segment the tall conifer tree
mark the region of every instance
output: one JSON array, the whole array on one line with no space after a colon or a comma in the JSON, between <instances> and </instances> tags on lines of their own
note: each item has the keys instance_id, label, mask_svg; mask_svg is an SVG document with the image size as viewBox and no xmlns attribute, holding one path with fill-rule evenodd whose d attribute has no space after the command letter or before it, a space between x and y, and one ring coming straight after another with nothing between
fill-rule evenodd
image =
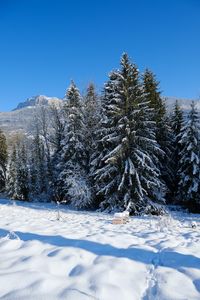
<instances>
[{"instance_id":1,"label":"tall conifer tree","mask_svg":"<svg viewBox=\"0 0 200 300\"><path fill-rule=\"evenodd\" d=\"M12 147L12 151L10 155L8 166L7 174L6 187L6 191L9 197L16 199L17 197L17 155L16 146L15 143Z\"/></svg>"},{"instance_id":2,"label":"tall conifer tree","mask_svg":"<svg viewBox=\"0 0 200 300\"><path fill-rule=\"evenodd\" d=\"M18 141L18 142L13 145L12 153L10 157L8 171L6 189L8 194L12 199L25 200L29 200L29 179L28 164L26 147L25 147L24 143Z\"/></svg>"},{"instance_id":3,"label":"tall conifer tree","mask_svg":"<svg viewBox=\"0 0 200 300\"><path fill-rule=\"evenodd\" d=\"M102 136L101 141L106 146L106 152L103 158L103 165L96 172L96 183L99 189L99 193L104 195L105 200L101 204L102 208L113 209L127 209L134 213L138 213L157 206L155 203L162 200L162 185L159 178L159 170L157 167L157 154L160 153L160 149L155 139L155 123L152 119L152 111L149 107L144 94L142 86L139 79L139 73L137 67L129 61L127 54L123 54L121 61L121 70L110 73L110 79L105 86L105 93L103 101L104 111L104 118L102 121Z\"/></svg>"},{"instance_id":4,"label":"tall conifer tree","mask_svg":"<svg viewBox=\"0 0 200 300\"><path fill-rule=\"evenodd\" d=\"M180 163L179 174L180 178L178 194L179 194L180 200L185 206L189 207L193 211L197 209L200 211L200 140L199 135L200 129L198 112L197 111L194 102L191 105L191 110L188 116L188 120L186 121L185 126L181 129L180 138L179 142L182 148L180 155Z\"/></svg>"},{"instance_id":5,"label":"tall conifer tree","mask_svg":"<svg viewBox=\"0 0 200 300\"><path fill-rule=\"evenodd\" d=\"M100 122L99 113L99 100L97 94L96 94L94 85L92 83L87 87L87 92L84 98L84 109L85 129L85 136L86 144L85 142L86 148L87 157L88 173L90 173L90 165L92 154L93 154L96 141L96 134L98 126L99 120Z\"/></svg>"},{"instance_id":6,"label":"tall conifer tree","mask_svg":"<svg viewBox=\"0 0 200 300\"><path fill-rule=\"evenodd\" d=\"M38 197L38 196L43 194L43 196L48 193L47 192L47 179L48 181L47 170L46 157L45 152L44 145L39 133L39 130L36 126L36 131L32 144L32 149L30 149L31 156L30 159L30 180L31 192L33 197Z\"/></svg>"},{"instance_id":7,"label":"tall conifer tree","mask_svg":"<svg viewBox=\"0 0 200 300\"><path fill-rule=\"evenodd\" d=\"M60 154L61 159L57 167L60 171L56 185L57 187L57 194L60 199L72 202L73 205L77 207L84 207L88 205L90 201L90 191L88 187L87 179L86 174L87 163L87 159L85 147L85 128L83 110L83 103L79 91L74 82L72 82L67 92L65 97L66 101L64 108L65 114L67 119L67 123L65 132L64 137L62 141L62 148Z\"/></svg>"},{"instance_id":8,"label":"tall conifer tree","mask_svg":"<svg viewBox=\"0 0 200 300\"><path fill-rule=\"evenodd\" d=\"M178 184L180 180L178 173L180 157L180 153L182 148L180 142L179 144L180 138L181 135L180 135L183 125L183 112L177 100L176 101L173 110L171 118L171 124L173 135L173 152L172 161L173 173L173 177L172 194L171 192L172 197L172 201L174 202L178 192Z\"/></svg>"},{"instance_id":9,"label":"tall conifer tree","mask_svg":"<svg viewBox=\"0 0 200 300\"><path fill-rule=\"evenodd\" d=\"M24 144L24 143L18 145L17 165L17 199L22 200L29 200L29 174L28 167L27 150Z\"/></svg>"},{"instance_id":10,"label":"tall conifer tree","mask_svg":"<svg viewBox=\"0 0 200 300\"><path fill-rule=\"evenodd\" d=\"M2 130L0 128L0 191L1 191L5 188L6 176L6 169L8 156L7 147L6 138Z\"/></svg>"},{"instance_id":11,"label":"tall conifer tree","mask_svg":"<svg viewBox=\"0 0 200 300\"><path fill-rule=\"evenodd\" d=\"M92 196L90 206L96 207L97 205L98 200L95 193L94 184L94 172L96 168L95 164L93 164L94 161L97 154L97 139L100 121L100 103L99 98L95 90L94 84L91 83L88 87L87 90L86 94L84 98L84 109L85 131L85 147L87 158L87 174L90 187Z\"/></svg>"},{"instance_id":12,"label":"tall conifer tree","mask_svg":"<svg viewBox=\"0 0 200 300\"><path fill-rule=\"evenodd\" d=\"M173 143L173 136L171 128L169 119L166 112L166 105L164 101L161 96L161 92L159 90L159 83L156 78L152 71L147 69L143 75L144 91L146 95L146 98L149 103L149 105L153 110L153 119L156 124L156 141L161 146L162 152L159 158L160 163L160 167L162 179L165 183L167 187L167 194L170 198L171 194L171 189L173 185L173 170L172 166L173 162L172 163Z\"/></svg>"}]
</instances>

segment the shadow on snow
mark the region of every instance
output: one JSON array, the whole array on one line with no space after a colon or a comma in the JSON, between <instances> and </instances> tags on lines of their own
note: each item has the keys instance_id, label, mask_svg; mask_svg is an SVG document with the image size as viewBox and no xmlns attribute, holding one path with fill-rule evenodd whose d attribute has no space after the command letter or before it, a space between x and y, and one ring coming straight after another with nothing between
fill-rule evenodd
<instances>
[{"instance_id":1,"label":"shadow on snow","mask_svg":"<svg viewBox=\"0 0 200 300\"><path fill-rule=\"evenodd\" d=\"M55 236L42 235L33 233L27 233L15 231L13 235L14 238L18 238L23 241L38 241L59 247L69 247L78 248L92 253L99 256L109 256L119 258L126 258L138 262L146 264L156 264L156 266L162 266L176 269L182 267L200 269L200 258L193 255L187 254L183 254L178 252L170 251L166 249L161 252L155 252L148 250L140 248L133 247L127 248L118 248L108 244L103 244L87 240L73 239L66 238L59 235ZM0 229L0 239L7 236L11 235L12 240L12 232L2 229Z\"/></svg>"}]
</instances>

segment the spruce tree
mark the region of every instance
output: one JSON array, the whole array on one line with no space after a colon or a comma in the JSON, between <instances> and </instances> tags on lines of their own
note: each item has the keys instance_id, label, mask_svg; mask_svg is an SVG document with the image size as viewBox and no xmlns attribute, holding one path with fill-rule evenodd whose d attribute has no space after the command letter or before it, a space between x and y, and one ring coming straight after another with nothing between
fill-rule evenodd
<instances>
[{"instance_id":1,"label":"spruce tree","mask_svg":"<svg viewBox=\"0 0 200 300\"><path fill-rule=\"evenodd\" d=\"M95 88L93 84L90 84L87 89L87 92L84 99L84 112L85 128L85 132L86 148L87 157L88 173L90 172L90 163L91 159L94 149L96 141L96 134L98 126L99 120L100 122L99 109L99 100L97 95L95 91Z\"/></svg>"},{"instance_id":2,"label":"spruce tree","mask_svg":"<svg viewBox=\"0 0 200 300\"><path fill-rule=\"evenodd\" d=\"M92 194L92 196L90 206L96 207L98 206L97 201L98 203L98 200L95 194L94 185L94 173L95 167L93 163L95 158L97 154L97 138L100 121L100 103L98 95L96 93L94 85L92 83L88 86L86 94L84 98L84 109L85 131L85 147L87 159L87 166L86 171L87 169L88 180Z\"/></svg>"},{"instance_id":3,"label":"spruce tree","mask_svg":"<svg viewBox=\"0 0 200 300\"><path fill-rule=\"evenodd\" d=\"M16 186L17 193L16 198L20 200L29 200L29 174L28 167L27 152L24 143L18 145L17 166L17 180L16 178L17 184L17 188Z\"/></svg>"},{"instance_id":4,"label":"spruce tree","mask_svg":"<svg viewBox=\"0 0 200 300\"><path fill-rule=\"evenodd\" d=\"M51 147L52 151L51 160L52 174L50 182L51 196L54 200L58 200L58 191L57 193L58 188L56 187L57 183L58 177L61 171L59 166L62 147L62 142L64 138L64 135L66 123L66 118L63 117L63 106L57 107L54 105L55 106L51 106L51 125L52 129L50 137Z\"/></svg>"},{"instance_id":5,"label":"spruce tree","mask_svg":"<svg viewBox=\"0 0 200 300\"><path fill-rule=\"evenodd\" d=\"M174 146L173 132L172 131L170 119L168 115L166 115L160 123L160 129L159 127L160 136L162 136L162 140L161 138L158 143L162 151L162 155L159 156L159 160L160 164L159 166L161 173L161 179L165 185L166 187L166 194L165 196L167 203L171 203L173 194L174 176L173 160Z\"/></svg>"},{"instance_id":6,"label":"spruce tree","mask_svg":"<svg viewBox=\"0 0 200 300\"><path fill-rule=\"evenodd\" d=\"M130 63L128 56L124 54L121 60L121 70L110 73L110 79L105 86L105 90L103 102L104 110L104 117L101 124L102 128L102 136L101 140L102 144L106 145L106 152L102 160L104 165L97 169L96 174L96 184L100 194L103 194L105 200L101 203L101 207L108 210L119 209L127 209L133 213L137 213L153 209L155 211L158 207L156 203L163 200L162 195L162 184L159 178L159 170L157 167L157 156L161 151L155 139L155 123L152 119L152 110L148 105L143 88L139 79L139 73L136 65Z\"/></svg>"},{"instance_id":7,"label":"spruce tree","mask_svg":"<svg viewBox=\"0 0 200 300\"><path fill-rule=\"evenodd\" d=\"M5 136L1 129L0 130L0 191L1 191L5 188L6 176L6 168L8 156L7 149L6 137Z\"/></svg>"},{"instance_id":8,"label":"spruce tree","mask_svg":"<svg viewBox=\"0 0 200 300\"><path fill-rule=\"evenodd\" d=\"M156 140L160 147L162 151L159 157L160 165L159 167L161 171L161 177L167 188L167 194L166 196L168 200L171 198L171 191L173 184L173 167L172 155L174 150L173 147L173 136L169 118L167 115L165 101L162 99L160 90L159 89L159 83L156 78L152 71L147 69L143 75L144 91L146 95L146 99L149 103L149 105L153 110L153 119L156 124Z\"/></svg>"},{"instance_id":9,"label":"spruce tree","mask_svg":"<svg viewBox=\"0 0 200 300\"><path fill-rule=\"evenodd\" d=\"M180 166L178 171L180 179L178 188L178 192L179 198L181 203L193 211L197 210L200 211L200 150L200 144L199 133L200 129L198 112L193 101L191 105L191 110L188 116L188 118L180 133L180 140L179 142L181 146L180 159Z\"/></svg>"},{"instance_id":10,"label":"spruce tree","mask_svg":"<svg viewBox=\"0 0 200 300\"><path fill-rule=\"evenodd\" d=\"M50 108L51 126L52 130L50 138L50 141L52 146L53 154L60 152L62 146L61 144L64 136L65 124L66 126L63 114L63 106L58 107L54 105L53 104Z\"/></svg>"},{"instance_id":11,"label":"spruce tree","mask_svg":"<svg viewBox=\"0 0 200 300\"><path fill-rule=\"evenodd\" d=\"M148 69L146 69L143 75L144 91L146 94L146 100L149 101L149 106L154 109L153 110L153 118L156 123L156 137L159 142L159 139L162 140L162 138L160 135L159 129L159 125L162 121L166 114L166 108L165 103L162 98L161 96L161 92L159 90L159 83L156 79L155 74L154 76L153 72Z\"/></svg>"},{"instance_id":12,"label":"spruce tree","mask_svg":"<svg viewBox=\"0 0 200 300\"><path fill-rule=\"evenodd\" d=\"M8 195L11 199L16 199L17 197L17 154L16 147L15 143L12 147L12 151L10 156L9 159L7 174L6 187L6 191Z\"/></svg>"},{"instance_id":13,"label":"spruce tree","mask_svg":"<svg viewBox=\"0 0 200 300\"><path fill-rule=\"evenodd\" d=\"M6 189L8 194L12 199L25 200L29 200L29 175L28 171L27 152L24 143L18 141L17 143L13 145L13 147L9 162L7 180Z\"/></svg>"},{"instance_id":14,"label":"spruce tree","mask_svg":"<svg viewBox=\"0 0 200 300\"><path fill-rule=\"evenodd\" d=\"M109 83L107 83L107 87L104 92L104 96L100 98L100 104L98 118L99 120L95 129L94 136L94 144L92 148L93 150L92 154L90 158L90 164L89 162L90 169L89 176L92 187L92 204L91 202L92 207L97 209L103 201L104 199L104 194L100 192L99 193L100 187L100 181L96 173L96 171L102 168L105 164L103 160L104 157L108 152L111 146L102 138L107 134L106 129L106 122L107 122L105 113L107 104L108 94L107 92L109 88L108 87ZM105 94L107 95L105 98Z\"/></svg>"},{"instance_id":15,"label":"spruce tree","mask_svg":"<svg viewBox=\"0 0 200 300\"><path fill-rule=\"evenodd\" d=\"M48 178L47 174L46 159L44 147L44 144L40 136L38 128L36 128L36 132L32 143L32 149L30 149L30 172L29 170L30 176L30 185L31 193L33 198L43 195L44 197L47 193L47 184Z\"/></svg>"},{"instance_id":16,"label":"spruce tree","mask_svg":"<svg viewBox=\"0 0 200 300\"><path fill-rule=\"evenodd\" d=\"M87 158L85 148L85 128L83 110L83 103L79 91L74 82L72 82L66 94L66 102L64 107L65 115L67 119L67 123L63 140L62 141L62 148L60 152L60 156L61 158L58 164L57 168L60 172L58 179L56 183L56 191L57 197L61 200L65 200L72 203L76 207L80 208L89 205L90 199L90 191L88 187L87 176L86 177Z\"/></svg>"},{"instance_id":17,"label":"spruce tree","mask_svg":"<svg viewBox=\"0 0 200 300\"><path fill-rule=\"evenodd\" d=\"M176 101L173 110L171 118L171 124L173 135L173 154L172 158L173 176L172 196L174 202L177 196L178 190L178 183L180 180L178 173L180 157L180 153L182 148L180 142L179 144L181 130L183 126L183 112L177 100Z\"/></svg>"},{"instance_id":18,"label":"spruce tree","mask_svg":"<svg viewBox=\"0 0 200 300\"><path fill-rule=\"evenodd\" d=\"M43 185L43 193L47 195L47 189L50 197L51 193L51 192L50 188L53 174L53 168L51 160L50 137L51 128L50 121L51 113L49 107L41 106L40 105L37 109L36 120L36 131L39 136L39 141L38 145L40 153L40 156L42 156L42 159L40 159L40 169L43 168L45 173L45 179L46 179Z\"/></svg>"},{"instance_id":19,"label":"spruce tree","mask_svg":"<svg viewBox=\"0 0 200 300\"><path fill-rule=\"evenodd\" d=\"M177 136L180 134L183 124L183 112L178 102L178 100L176 100L174 106L172 115L171 120L172 127L173 133L175 137L179 137ZM176 145L179 146L181 145Z\"/></svg>"}]
</instances>

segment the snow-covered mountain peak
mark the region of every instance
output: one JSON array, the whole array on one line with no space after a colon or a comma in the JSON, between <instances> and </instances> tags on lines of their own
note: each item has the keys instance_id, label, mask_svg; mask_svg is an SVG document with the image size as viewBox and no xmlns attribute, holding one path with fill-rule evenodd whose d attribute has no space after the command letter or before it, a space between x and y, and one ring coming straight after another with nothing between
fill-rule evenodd
<instances>
[{"instance_id":1,"label":"snow-covered mountain peak","mask_svg":"<svg viewBox=\"0 0 200 300\"><path fill-rule=\"evenodd\" d=\"M24 102L19 103L17 107L13 111L18 110L29 107L32 107L44 105L45 106L54 104L55 105L60 104L62 100L56 97L48 97L44 95L36 95L38 96L34 96L30 98L29 98Z\"/></svg>"}]
</instances>

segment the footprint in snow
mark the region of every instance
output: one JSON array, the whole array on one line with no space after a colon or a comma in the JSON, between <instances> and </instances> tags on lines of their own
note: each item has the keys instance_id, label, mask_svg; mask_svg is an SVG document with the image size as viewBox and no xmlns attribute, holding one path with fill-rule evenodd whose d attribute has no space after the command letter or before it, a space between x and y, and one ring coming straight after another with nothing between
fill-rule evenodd
<instances>
[{"instance_id":1,"label":"footprint in snow","mask_svg":"<svg viewBox=\"0 0 200 300\"><path fill-rule=\"evenodd\" d=\"M47 256L49 257L53 257L57 255L60 251L59 249L57 250L51 251L50 254L49 252Z\"/></svg>"},{"instance_id":2,"label":"footprint in snow","mask_svg":"<svg viewBox=\"0 0 200 300\"><path fill-rule=\"evenodd\" d=\"M20 240L19 236L14 232L12 232L12 231L8 233L7 238L9 238L11 240Z\"/></svg>"},{"instance_id":3,"label":"footprint in snow","mask_svg":"<svg viewBox=\"0 0 200 300\"><path fill-rule=\"evenodd\" d=\"M70 271L69 275L70 277L77 276L81 275L84 271L84 267L83 266L78 264L79 265L77 265Z\"/></svg>"}]
</instances>

